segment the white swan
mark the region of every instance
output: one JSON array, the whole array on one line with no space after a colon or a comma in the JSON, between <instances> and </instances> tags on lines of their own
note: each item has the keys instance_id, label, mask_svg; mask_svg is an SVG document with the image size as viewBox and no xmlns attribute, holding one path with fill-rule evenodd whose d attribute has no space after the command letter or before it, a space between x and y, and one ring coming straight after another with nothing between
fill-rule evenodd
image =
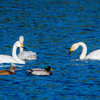
<instances>
[{"instance_id":1,"label":"white swan","mask_svg":"<svg viewBox=\"0 0 100 100\"><path fill-rule=\"evenodd\" d=\"M16 41L14 45L13 44L12 56L6 55L0 55L0 63L14 63L25 64L25 62L23 60L19 59L17 55L16 54L17 47L22 47L23 49L24 45L19 41Z\"/></svg>"},{"instance_id":2,"label":"white swan","mask_svg":"<svg viewBox=\"0 0 100 100\"><path fill-rule=\"evenodd\" d=\"M29 51L23 51L23 48L20 48L20 53L18 55L19 58L25 60L25 59L28 60L36 60L37 58L37 56L35 52ZM19 40L23 45L24 38L25 37L21 36L20 35Z\"/></svg>"},{"instance_id":3,"label":"white swan","mask_svg":"<svg viewBox=\"0 0 100 100\"><path fill-rule=\"evenodd\" d=\"M94 51L90 53L86 56L87 52L87 48L86 44L82 42L77 42L79 43L76 43L71 46L70 53L69 54L71 54L71 52L76 51L74 50L78 49L79 46L82 46L83 49L81 55L80 54L80 59L89 59L96 60L100 60L100 49Z\"/></svg>"}]
</instances>

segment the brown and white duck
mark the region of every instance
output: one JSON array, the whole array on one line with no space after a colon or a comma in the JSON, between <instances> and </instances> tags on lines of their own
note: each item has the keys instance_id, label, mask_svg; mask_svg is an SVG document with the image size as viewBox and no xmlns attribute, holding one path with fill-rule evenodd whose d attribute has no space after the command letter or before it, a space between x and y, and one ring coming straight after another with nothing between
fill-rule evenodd
<instances>
[{"instance_id":1,"label":"brown and white duck","mask_svg":"<svg viewBox=\"0 0 100 100\"><path fill-rule=\"evenodd\" d=\"M15 74L15 71L13 70L19 70L15 67L13 65L10 69L10 71L6 70L0 70L0 75L8 75Z\"/></svg>"}]
</instances>

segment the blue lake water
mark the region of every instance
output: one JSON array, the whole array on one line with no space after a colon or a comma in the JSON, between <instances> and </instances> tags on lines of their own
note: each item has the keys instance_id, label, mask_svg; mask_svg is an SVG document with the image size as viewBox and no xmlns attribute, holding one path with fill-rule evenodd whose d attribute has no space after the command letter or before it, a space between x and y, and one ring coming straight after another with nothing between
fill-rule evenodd
<instances>
[{"instance_id":1,"label":"blue lake water","mask_svg":"<svg viewBox=\"0 0 100 100\"><path fill-rule=\"evenodd\" d=\"M100 48L100 1L98 0L41 0L1 0L0 3L0 54L12 55L12 47L14 43L18 40L20 35L23 35L25 39L24 44L28 50L33 51L37 53L37 60L31 61L26 61L26 65L21 65L17 64L18 69L15 75L4 76L0 76L0 100L39 100L100 100L100 61L94 60L78 60L82 50L81 46L74 52L70 55L68 55L71 45L77 42L82 41L87 44L88 51L86 52L90 53L92 51ZM50 76L40 76L30 75L27 73L27 69L32 68L43 68L48 65L55 69L52 73L54 73ZM0 64L0 70L5 69L9 70L11 64ZM18 51L19 53L19 48Z\"/></svg>"}]
</instances>

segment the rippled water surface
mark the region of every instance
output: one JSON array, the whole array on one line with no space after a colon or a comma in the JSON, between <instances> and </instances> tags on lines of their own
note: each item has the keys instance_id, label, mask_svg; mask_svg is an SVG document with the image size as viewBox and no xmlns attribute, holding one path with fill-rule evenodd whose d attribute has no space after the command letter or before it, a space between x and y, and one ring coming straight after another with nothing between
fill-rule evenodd
<instances>
[{"instance_id":1,"label":"rippled water surface","mask_svg":"<svg viewBox=\"0 0 100 100\"><path fill-rule=\"evenodd\" d=\"M41 0L1 0L0 3L0 54L4 54L11 55L12 53L12 47L14 42L18 40L20 35L23 35L25 39L24 44L28 50L33 51L37 53L37 60L31 61L26 61L26 65L15 65L20 69L16 71L16 75L0 76L0 100L100 100L100 61L92 60L78 60L82 50L81 46L74 52L70 55L68 55L70 48L72 44L77 42L82 41L86 43L88 50L87 52L89 53L92 51L100 48L100 1L98 0ZM27 73L27 69L32 68L43 68L48 65L55 69L52 73L54 73L50 76L40 76L30 75ZM0 64L0 70L4 69L9 70L11 64ZM19 53L19 48L18 51Z\"/></svg>"}]
</instances>

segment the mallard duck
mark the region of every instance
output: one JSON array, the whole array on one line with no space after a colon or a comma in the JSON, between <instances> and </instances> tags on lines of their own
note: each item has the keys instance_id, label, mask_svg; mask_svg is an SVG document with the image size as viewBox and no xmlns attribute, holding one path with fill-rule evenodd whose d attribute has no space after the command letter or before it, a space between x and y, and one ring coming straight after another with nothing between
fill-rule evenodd
<instances>
[{"instance_id":1,"label":"mallard duck","mask_svg":"<svg viewBox=\"0 0 100 100\"><path fill-rule=\"evenodd\" d=\"M20 53L18 55L19 58L23 60L36 60L37 58L37 54L35 52L31 51L23 51L23 48L20 48ZM24 39L24 38L25 37L21 36L20 35L19 40L23 45Z\"/></svg>"},{"instance_id":2,"label":"mallard duck","mask_svg":"<svg viewBox=\"0 0 100 100\"><path fill-rule=\"evenodd\" d=\"M19 70L15 67L13 65L10 69L10 71L6 70L0 70L0 75L8 75L15 74L15 71L13 70Z\"/></svg>"},{"instance_id":3,"label":"mallard duck","mask_svg":"<svg viewBox=\"0 0 100 100\"><path fill-rule=\"evenodd\" d=\"M30 74L37 75L52 75L52 72L49 70L55 70L49 66L46 66L45 69L38 68L32 69L28 69L28 71Z\"/></svg>"}]
</instances>

